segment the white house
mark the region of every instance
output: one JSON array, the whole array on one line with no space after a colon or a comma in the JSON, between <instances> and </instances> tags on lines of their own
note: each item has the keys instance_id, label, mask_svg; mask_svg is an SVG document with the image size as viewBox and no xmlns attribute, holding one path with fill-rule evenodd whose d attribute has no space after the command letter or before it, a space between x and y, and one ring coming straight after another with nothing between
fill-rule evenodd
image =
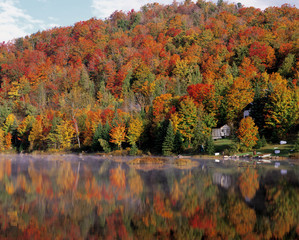
<instances>
[{"instance_id":1,"label":"white house","mask_svg":"<svg viewBox=\"0 0 299 240\"><path fill-rule=\"evenodd\" d=\"M215 139L219 139L224 138L230 136L231 131L230 127L226 124L225 125L219 128L216 128L212 129L212 137L215 141Z\"/></svg>"}]
</instances>

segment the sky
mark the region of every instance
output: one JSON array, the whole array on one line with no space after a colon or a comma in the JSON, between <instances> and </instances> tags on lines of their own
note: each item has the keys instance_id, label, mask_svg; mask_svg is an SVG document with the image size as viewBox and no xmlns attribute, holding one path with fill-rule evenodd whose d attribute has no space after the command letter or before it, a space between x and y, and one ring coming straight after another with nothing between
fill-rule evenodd
<instances>
[{"instance_id":1,"label":"sky","mask_svg":"<svg viewBox=\"0 0 299 240\"><path fill-rule=\"evenodd\" d=\"M56 27L70 26L79 21L83 21L95 17L99 19L107 19L114 11L119 10L128 11L132 9L137 11L142 6L148 3L157 2L160 4L171 4L174 0L0 0L0 43L5 42L41 31ZM229 0L226 2L236 3L240 2L247 7L253 6L262 10L270 6L280 6L285 2L280 0ZM286 0L288 4L295 5L298 9L299 5L299 0ZM212 0L213 2L217 2L217 0ZM176 2L181 2L180 0Z\"/></svg>"}]
</instances>

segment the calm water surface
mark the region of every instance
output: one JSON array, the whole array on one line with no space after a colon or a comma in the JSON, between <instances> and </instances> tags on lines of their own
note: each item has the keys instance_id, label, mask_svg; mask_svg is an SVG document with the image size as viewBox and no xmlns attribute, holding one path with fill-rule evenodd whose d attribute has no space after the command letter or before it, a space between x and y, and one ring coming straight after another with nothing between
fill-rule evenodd
<instances>
[{"instance_id":1,"label":"calm water surface","mask_svg":"<svg viewBox=\"0 0 299 240\"><path fill-rule=\"evenodd\" d=\"M101 157L57 156L7 156L1 155L0 160L0 239L283 239L299 239L299 167L288 162L255 165L248 162L223 161L218 163L212 160L196 160L198 164L192 167L158 166L131 166L127 164L128 159L109 159Z\"/></svg>"}]
</instances>

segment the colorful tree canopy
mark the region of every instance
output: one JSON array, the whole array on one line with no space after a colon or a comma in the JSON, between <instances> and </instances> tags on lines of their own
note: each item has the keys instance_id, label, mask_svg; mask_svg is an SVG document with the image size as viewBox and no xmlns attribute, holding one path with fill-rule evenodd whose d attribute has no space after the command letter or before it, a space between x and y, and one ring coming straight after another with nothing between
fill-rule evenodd
<instances>
[{"instance_id":1,"label":"colorful tree canopy","mask_svg":"<svg viewBox=\"0 0 299 240\"><path fill-rule=\"evenodd\" d=\"M259 105L259 109L252 116L265 137L278 140L298 130L298 79L299 75L298 46L298 8L287 4L262 10L244 7L240 4L231 4L221 1L216 3L200 0L195 3L191 1L177 2L167 5L147 4L138 11L117 11L104 21L96 18L76 23L72 26L49 29L5 43L0 43L0 128L4 131L3 144L8 148L18 151L45 150L50 149L83 149L88 151L101 150L99 139L107 148L112 147L117 135L124 136L113 129L113 141L110 136L98 138L95 134L97 126L107 124L114 128L118 118L121 117L124 125L128 130L128 137L117 141L116 145L132 146L137 141L140 149L152 150L159 134L153 134L162 122L171 120L175 132L179 130L185 140L192 144L196 127L201 124L211 128L220 125L228 124L236 130L243 115L244 109ZM131 115L138 116L143 123L142 135L132 133L129 121ZM64 137L62 128L71 130Z\"/></svg>"}]
</instances>

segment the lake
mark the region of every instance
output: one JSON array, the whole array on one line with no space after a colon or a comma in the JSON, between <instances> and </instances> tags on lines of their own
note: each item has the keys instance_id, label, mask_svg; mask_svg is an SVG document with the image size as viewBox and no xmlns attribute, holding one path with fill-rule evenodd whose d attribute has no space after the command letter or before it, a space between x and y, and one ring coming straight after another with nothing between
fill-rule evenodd
<instances>
[{"instance_id":1,"label":"lake","mask_svg":"<svg viewBox=\"0 0 299 240\"><path fill-rule=\"evenodd\" d=\"M121 158L109 158L97 156L55 155L50 156L16 155L0 155L0 239L271 239L276 238L299 239L299 167L288 161L259 164L243 161L194 160L197 164L192 166L158 165L131 165L126 162L133 157Z\"/></svg>"}]
</instances>

